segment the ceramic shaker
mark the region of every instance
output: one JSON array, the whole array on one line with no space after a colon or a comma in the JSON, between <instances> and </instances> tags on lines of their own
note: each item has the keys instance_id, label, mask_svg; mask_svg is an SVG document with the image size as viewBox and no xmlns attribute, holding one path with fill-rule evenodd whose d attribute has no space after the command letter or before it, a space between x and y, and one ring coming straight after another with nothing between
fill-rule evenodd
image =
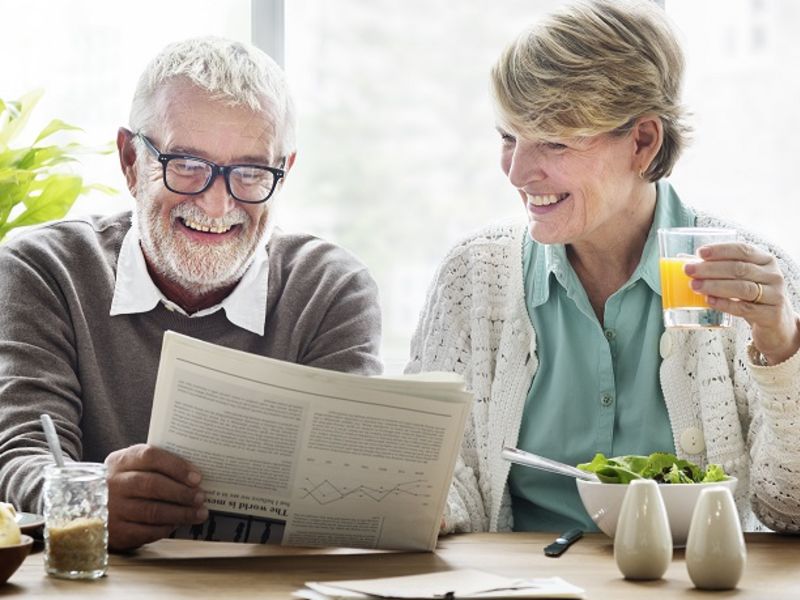
<instances>
[{"instance_id":1,"label":"ceramic shaker","mask_svg":"<svg viewBox=\"0 0 800 600\"><path fill-rule=\"evenodd\" d=\"M698 589L725 590L735 588L741 577L746 559L746 549L737 511L730 489L714 486L702 491L694 508L687 541L685 557L689 577Z\"/></svg>"},{"instance_id":2,"label":"ceramic shaker","mask_svg":"<svg viewBox=\"0 0 800 600\"><path fill-rule=\"evenodd\" d=\"M614 539L614 559L624 578L642 580L660 579L666 571L672 558L673 544L666 510L656 482L652 480L640 479L633 481L629 484L622 503Z\"/></svg>"}]
</instances>

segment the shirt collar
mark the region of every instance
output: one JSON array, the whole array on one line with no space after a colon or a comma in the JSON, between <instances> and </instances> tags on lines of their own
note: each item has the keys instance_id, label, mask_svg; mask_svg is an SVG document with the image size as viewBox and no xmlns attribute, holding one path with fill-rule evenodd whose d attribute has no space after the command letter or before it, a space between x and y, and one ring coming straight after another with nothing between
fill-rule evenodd
<instances>
[{"instance_id":1,"label":"shirt collar","mask_svg":"<svg viewBox=\"0 0 800 600\"><path fill-rule=\"evenodd\" d=\"M525 238L525 243L533 253L532 261L533 275L533 281L539 283L532 289L531 306L536 307L545 303L550 296L551 288L551 280L554 276L565 289L570 289L567 280L567 273L572 270L567 258L564 244L550 244L544 245L533 242L528 232Z\"/></svg>"},{"instance_id":2,"label":"shirt collar","mask_svg":"<svg viewBox=\"0 0 800 600\"><path fill-rule=\"evenodd\" d=\"M639 264L625 287L641 279L656 293L661 294L659 267L659 255L656 232L659 228L676 227L694 227L696 216L690 208L683 204L670 184L661 179L656 185L657 196L653 222L647 236ZM526 235L525 244L533 247L528 249L533 253L532 259L533 279L538 284L534 287L530 305L534 308L545 303L550 295L553 277L564 288L569 296L578 291L574 288L578 283L567 258L565 245L561 244L544 245L535 243Z\"/></svg>"},{"instance_id":3,"label":"shirt collar","mask_svg":"<svg viewBox=\"0 0 800 600\"><path fill-rule=\"evenodd\" d=\"M269 270L269 264L266 243L259 244L253 257L241 280L229 295L221 303L189 315L178 305L166 298L150 277L141 247L137 222L134 218L132 226L124 237L118 258L114 293L111 305L110 316L125 314L136 314L149 312L162 302L167 309L186 315L190 318L203 317L223 309L227 318L232 324L259 335L264 335L267 300L267 289Z\"/></svg>"}]
</instances>

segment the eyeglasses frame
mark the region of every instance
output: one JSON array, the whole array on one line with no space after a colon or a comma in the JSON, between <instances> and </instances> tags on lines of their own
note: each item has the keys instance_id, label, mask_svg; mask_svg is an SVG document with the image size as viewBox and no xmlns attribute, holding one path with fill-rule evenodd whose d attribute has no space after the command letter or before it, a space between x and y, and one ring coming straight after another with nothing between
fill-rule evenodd
<instances>
[{"instance_id":1,"label":"eyeglasses frame","mask_svg":"<svg viewBox=\"0 0 800 600\"><path fill-rule=\"evenodd\" d=\"M285 177L286 171L282 168L261 165L243 163L228 165L220 165L203 158L188 154L163 153L157 149L150 139L140 132L136 132L135 136L140 138L148 149L162 165L162 177L165 187L173 193L192 196L202 194L212 186L218 175L222 174L228 194L237 201L247 204L261 204L266 202L271 198L281 179ZM245 167L261 169L271 172L274 177L273 185L266 197L261 200L245 200L236 196L231 188L230 181L230 174L232 170L239 167ZM173 189L167 182L167 164L174 159L181 159L194 160L208 165L211 169L211 173L201 190L194 192L184 192ZM285 164L285 157L281 162L281 167Z\"/></svg>"}]
</instances>

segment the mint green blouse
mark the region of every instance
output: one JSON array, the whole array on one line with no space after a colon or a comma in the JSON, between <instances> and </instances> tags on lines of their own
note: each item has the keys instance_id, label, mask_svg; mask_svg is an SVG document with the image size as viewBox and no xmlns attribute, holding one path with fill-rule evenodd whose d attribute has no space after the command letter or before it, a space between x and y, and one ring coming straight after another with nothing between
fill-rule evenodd
<instances>
[{"instance_id":1,"label":"mint green blouse","mask_svg":"<svg viewBox=\"0 0 800 600\"><path fill-rule=\"evenodd\" d=\"M659 381L659 343L663 328L656 229L665 227L694 226L695 214L681 202L669 183L658 182L654 220L645 243L642 258L631 278L606 301L603 324L599 321L578 278L567 258L565 245L542 245L528 238L524 245L523 262L526 305L536 334L539 365L527 396L517 447L569 464L589 461L597 451L609 456L629 454L647 454L657 451L675 452L672 432ZM597 530L582 505L573 479L513 464L509 477L515 531L561 531L577 526L589 531Z\"/></svg>"}]
</instances>

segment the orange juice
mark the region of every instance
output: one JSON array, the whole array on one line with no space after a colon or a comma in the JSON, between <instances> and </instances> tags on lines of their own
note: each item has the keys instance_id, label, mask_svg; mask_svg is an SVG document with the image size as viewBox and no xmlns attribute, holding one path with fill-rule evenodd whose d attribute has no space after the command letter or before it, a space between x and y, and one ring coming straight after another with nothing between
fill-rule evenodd
<instances>
[{"instance_id":1,"label":"orange juice","mask_svg":"<svg viewBox=\"0 0 800 600\"><path fill-rule=\"evenodd\" d=\"M690 286L691 278L684 273L684 266L690 262L697 262L696 258L661 258L660 259L660 275L662 291L663 310L687 308L709 308L705 295L693 291Z\"/></svg>"}]
</instances>

